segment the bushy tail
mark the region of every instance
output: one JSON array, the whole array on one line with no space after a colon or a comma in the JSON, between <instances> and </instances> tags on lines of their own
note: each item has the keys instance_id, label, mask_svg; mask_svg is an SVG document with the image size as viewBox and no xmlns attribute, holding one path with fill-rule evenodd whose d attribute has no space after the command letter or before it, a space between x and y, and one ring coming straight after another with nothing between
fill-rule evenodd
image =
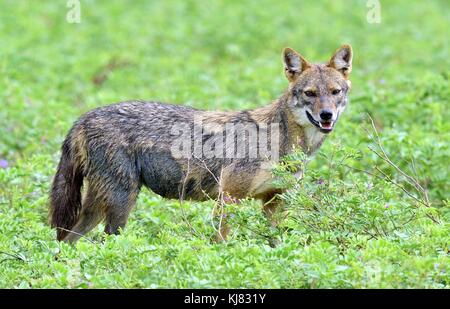
<instances>
[{"instance_id":1,"label":"bushy tail","mask_svg":"<svg viewBox=\"0 0 450 309\"><path fill-rule=\"evenodd\" d=\"M64 239L68 233L67 230L71 230L77 221L82 206L81 203L81 189L83 182L83 173L79 164L75 162L72 155L74 149L71 149L70 134L62 145L62 152L61 159L58 166L57 172L54 178L50 198L50 216L51 226L57 229L57 239L60 241Z\"/></svg>"}]
</instances>

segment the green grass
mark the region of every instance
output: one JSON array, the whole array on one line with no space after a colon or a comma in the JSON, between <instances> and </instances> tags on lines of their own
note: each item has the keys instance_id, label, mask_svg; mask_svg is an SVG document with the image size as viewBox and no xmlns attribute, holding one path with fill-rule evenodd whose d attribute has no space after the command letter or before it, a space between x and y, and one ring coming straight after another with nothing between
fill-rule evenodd
<instances>
[{"instance_id":1,"label":"green grass","mask_svg":"<svg viewBox=\"0 0 450 309\"><path fill-rule=\"evenodd\" d=\"M7 160L9 167L0 169L0 287L38 288L51 287L190 287L307 288L352 287L401 287L450 288L449 133L449 1L382 1L381 24L366 23L366 1L159 1L82 1L81 24L66 23L66 1L44 1L31 5L25 1L3 0L0 12L0 160ZM278 228L269 228L257 202L249 200L240 205L229 205L233 232L227 243L217 244L212 241L214 230L211 220L212 202L186 203L182 212L178 202L163 199L148 191L142 192L123 235L109 237L101 244L102 225L91 233L75 246L57 243L47 222L48 192L59 157L59 147L71 124L83 113L95 107L129 99L155 99L203 108L224 110L252 108L267 104L281 94L287 84L282 71L281 51L286 45L298 49L309 61L326 61L341 43L351 43L354 50L351 103L334 132L308 167L304 181L290 185L292 189L285 196L284 218ZM413 157L421 185L427 188L433 208L426 209L394 185L348 167L374 171L375 166L415 194L403 177L367 148L374 143L367 134L367 113L374 118L386 150L393 161L410 174L414 174L409 163ZM108 73L106 67L113 62L120 64ZM278 245L272 248L268 239L277 239ZM432 222L426 215L437 217L439 223Z\"/></svg>"}]
</instances>

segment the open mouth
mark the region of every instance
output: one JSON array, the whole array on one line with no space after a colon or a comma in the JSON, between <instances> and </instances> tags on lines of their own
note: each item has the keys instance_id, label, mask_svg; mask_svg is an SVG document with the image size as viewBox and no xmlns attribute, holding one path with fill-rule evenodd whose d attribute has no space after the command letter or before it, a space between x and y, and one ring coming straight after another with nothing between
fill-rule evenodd
<instances>
[{"instance_id":1,"label":"open mouth","mask_svg":"<svg viewBox=\"0 0 450 309\"><path fill-rule=\"evenodd\" d=\"M306 111L307 118L308 118L310 122L318 128L323 133L330 133L333 129L334 121L316 121L308 111Z\"/></svg>"}]
</instances>

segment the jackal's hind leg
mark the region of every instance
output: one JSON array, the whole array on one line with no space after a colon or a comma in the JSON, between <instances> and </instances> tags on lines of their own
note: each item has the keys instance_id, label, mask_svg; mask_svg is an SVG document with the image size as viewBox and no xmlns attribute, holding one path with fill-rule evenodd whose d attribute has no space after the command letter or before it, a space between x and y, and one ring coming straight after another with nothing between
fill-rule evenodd
<instances>
[{"instance_id":1,"label":"jackal's hind leg","mask_svg":"<svg viewBox=\"0 0 450 309\"><path fill-rule=\"evenodd\" d=\"M127 222L130 211L132 210L136 202L136 200L140 190L137 188L127 189L124 188L120 189L112 190L108 194L108 199L106 211L106 217L105 234L114 234L116 235L120 233L120 229L124 228Z\"/></svg>"},{"instance_id":2,"label":"jackal's hind leg","mask_svg":"<svg viewBox=\"0 0 450 309\"><path fill-rule=\"evenodd\" d=\"M261 198L263 203L263 212L269 221L271 225L271 226L276 227L278 224L274 217L278 207L281 203L280 197L277 194L281 192L274 192L266 195Z\"/></svg>"},{"instance_id":3,"label":"jackal's hind leg","mask_svg":"<svg viewBox=\"0 0 450 309\"><path fill-rule=\"evenodd\" d=\"M79 217L78 221L64 239L64 241L71 243L75 243L77 240L97 226L104 217L104 210L103 206L101 202L98 198L95 192L90 188L88 188L87 192L82 204L82 210Z\"/></svg>"},{"instance_id":4,"label":"jackal's hind leg","mask_svg":"<svg viewBox=\"0 0 450 309\"><path fill-rule=\"evenodd\" d=\"M268 224L269 223L271 227L276 228L277 227L279 222L278 221L275 215L281 203L281 200L277 193L272 194L268 195L263 199L262 198L263 204L263 212L268 220ZM280 241L277 237L273 236L268 239L269 244L271 247L275 247L279 245Z\"/></svg>"}]
</instances>

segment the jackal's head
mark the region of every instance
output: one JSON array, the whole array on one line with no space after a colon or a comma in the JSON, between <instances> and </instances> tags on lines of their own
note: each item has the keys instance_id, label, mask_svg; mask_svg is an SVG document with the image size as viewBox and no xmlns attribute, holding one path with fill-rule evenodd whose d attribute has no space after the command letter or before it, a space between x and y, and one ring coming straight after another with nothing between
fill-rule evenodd
<instances>
[{"instance_id":1,"label":"jackal's head","mask_svg":"<svg viewBox=\"0 0 450 309\"><path fill-rule=\"evenodd\" d=\"M339 117L344 110L348 101L348 92L351 86L351 82L347 79L352 69L352 49L350 45L342 45L334 54L326 64L311 64L307 61L301 55L291 48L285 48L283 52L283 58L286 76L289 81L288 100L288 107L299 125L304 126L314 126L323 133L328 133L332 131Z\"/></svg>"}]
</instances>

